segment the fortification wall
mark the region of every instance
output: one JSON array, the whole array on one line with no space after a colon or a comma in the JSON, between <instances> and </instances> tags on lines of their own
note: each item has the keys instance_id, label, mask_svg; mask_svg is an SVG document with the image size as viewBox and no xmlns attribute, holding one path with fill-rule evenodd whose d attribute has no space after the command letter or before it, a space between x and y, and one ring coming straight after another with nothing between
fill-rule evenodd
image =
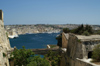
<instances>
[{"instance_id":1,"label":"fortification wall","mask_svg":"<svg viewBox=\"0 0 100 66\"><path fill-rule=\"evenodd\" d=\"M70 63L66 65L69 66L94 66L94 65L81 61L77 59L73 60L74 59L70 59L69 62Z\"/></svg>"},{"instance_id":2,"label":"fortification wall","mask_svg":"<svg viewBox=\"0 0 100 66\"><path fill-rule=\"evenodd\" d=\"M69 34L68 45L67 46L67 50L66 54L73 59L78 58L83 58L82 47L82 45L78 39L74 34Z\"/></svg>"},{"instance_id":3,"label":"fortification wall","mask_svg":"<svg viewBox=\"0 0 100 66\"><path fill-rule=\"evenodd\" d=\"M66 53L60 55L62 56L60 60L60 64L58 65L63 66L95 66L95 65L88 63L82 61L78 59L72 59L72 58L67 56Z\"/></svg>"},{"instance_id":4,"label":"fortification wall","mask_svg":"<svg viewBox=\"0 0 100 66\"><path fill-rule=\"evenodd\" d=\"M9 40L7 36L7 34L4 29L4 25L3 20L0 19L0 66L9 66L8 56L7 51L11 50L10 43L9 45ZM2 15L3 14L0 15L1 17Z\"/></svg>"},{"instance_id":5,"label":"fortification wall","mask_svg":"<svg viewBox=\"0 0 100 66\"><path fill-rule=\"evenodd\" d=\"M99 44L100 44L100 40L91 40L93 41L89 40L91 41L86 41L82 42L83 55L84 58L90 58L88 56L89 52L92 52L94 47Z\"/></svg>"},{"instance_id":6,"label":"fortification wall","mask_svg":"<svg viewBox=\"0 0 100 66\"><path fill-rule=\"evenodd\" d=\"M65 44L63 45L67 44L67 52L66 52L60 55L63 55L61 59L61 61L60 66L95 66L95 65L88 63L82 61L77 59L77 58L81 59L85 59L83 58L87 59L88 57L88 52L93 50L94 46L98 45L100 42L99 40L94 40L90 41L92 40L86 41L82 41L79 39L78 39L76 35L70 33L68 36L70 36L66 38L68 39L66 44L66 39L65 41L66 37L66 36L63 32L62 34L62 39L63 37L62 44L62 45Z\"/></svg>"},{"instance_id":7,"label":"fortification wall","mask_svg":"<svg viewBox=\"0 0 100 66\"><path fill-rule=\"evenodd\" d=\"M85 45L86 51L93 51L93 49L96 45L100 44L100 40L96 40L92 41L91 40L89 41L85 41L81 43L84 45Z\"/></svg>"},{"instance_id":8,"label":"fortification wall","mask_svg":"<svg viewBox=\"0 0 100 66\"><path fill-rule=\"evenodd\" d=\"M62 48L67 48L68 39L66 38L65 33L62 33Z\"/></svg>"}]
</instances>

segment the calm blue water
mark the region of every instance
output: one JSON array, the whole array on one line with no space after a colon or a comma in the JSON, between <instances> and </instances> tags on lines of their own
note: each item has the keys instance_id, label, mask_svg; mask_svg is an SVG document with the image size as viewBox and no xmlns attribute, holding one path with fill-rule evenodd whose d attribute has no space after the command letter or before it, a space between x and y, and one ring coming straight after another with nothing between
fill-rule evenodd
<instances>
[{"instance_id":1,"label":"calm blue water","mask_svg":"<svg viewBox=\"0 0 100 66\"><path fill-rule=\"evenodd\" d=\"M25 46L26 49L31 49L42 48L46 48L46 45L49 44L55 44L56 45L57 44L57 40L55 39L56 37L59 33L50 33L52 34L44 33L40 33L36 34L31 34L19 35L19 37L15 39L9 39L10 41L11 47L17 46L16 47L19 49L23 47L21 46Z\"/></svg>"}]
</instances>

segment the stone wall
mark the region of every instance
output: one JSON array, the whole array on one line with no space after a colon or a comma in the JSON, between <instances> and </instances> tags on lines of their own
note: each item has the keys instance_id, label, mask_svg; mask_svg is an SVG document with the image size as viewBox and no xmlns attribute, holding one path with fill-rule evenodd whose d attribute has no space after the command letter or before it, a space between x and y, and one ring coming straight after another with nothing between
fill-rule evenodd
<instances>
[{"instance_id":1,"label":"stone wall","mask_svg":"<svg viewBox=\"0 0 100 66\"><path fill-rule=\"evenodd\" d=\"M73 59L67 56L66 53L62 53L61 56L63 57L61 57L59 66L97 66L95 65L81 61L80 59Z\"/></svg>"},{"instance_id":2,"label":"stone wall","mask_svg":"<svg viewBox=\"0 0 100 66\"><path fill-rule=\"evenodd\" d=\"M67 50L66 54L71 58L73 59L78 58L83 58L82 47L82 45L79 41L77 37L73 34L69 34L68 45L67 46Z\"/></svg>"},{"instance_id":3,"label":"stone wall","mask_svg":"<svg viewBox=\"0 0 100 66\"><path fill-rule=\"evenodd\" d=\"M9 40L7 36L7 34L4 29L4 24L2 20L0 20L0 66L9 66L8 56L7 51L10 51L11 49L9 42ZM0 16L2 16L1 14Z\"/></svg>"},{"instance_id":4,"label":"stone wall","mask_svg":"<svg viewBox=\"0 0 100 66\"><path fill-rule=\"evenodd\" d=\"M70 57L68 64L67 62L67 66L94 66L94 65L81 61L77 59L71 59Z\"/></svg>"},{"instance_id":5,"label":"stone wall","mask_svg":"<svg viewBox=\"0 0 100 66\"><path fill-rule=\"evenodd\" d=\"M95 41L91 40L93 41L89 40L91 41L86 41L82 42L83 55L83 58L88 58L88 53L93 51L93 49L96 45L100 44L100 40L93 40Z\"/></svg>"},{"instance_id":6,"label":"stone wall","mask_svg":"<svg viewBox=\"0 0 100 66\"><path fill-rule=\"evenodd\" d=\"M62 48L67 48L68 39L66 38L65 33L62 33Z\"/></svg>"},{"instance_id":7,"label":"stone wall","mask_svg":"<svg viewBox=\"0 0 100 66\"><path fill-rule=\"evenodd\" d=\"M100 40L94 40L82 41L75 35L71 33L69 33L69 36L67 33L67 37L65 33L62 33L62 39L63 37L62 44L62 45L67 47L67 51L64 53L59 53L63 56L62 57L60 61L60 66L95 66L95 65L85 62L82 61L77 59L78 58L84 60L84 58L87 59L88 57L88 52L93 51L94 46L98 45L100 42Z\"/></svg>"}]
</instances>

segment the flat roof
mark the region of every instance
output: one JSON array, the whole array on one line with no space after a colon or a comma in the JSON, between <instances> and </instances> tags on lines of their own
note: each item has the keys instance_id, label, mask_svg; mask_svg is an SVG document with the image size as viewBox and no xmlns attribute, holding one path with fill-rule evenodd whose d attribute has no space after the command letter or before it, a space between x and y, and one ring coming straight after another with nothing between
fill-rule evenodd
<instances>
[{"instance_id":1,"label":"flat roof","mask_svg":"<svg viewBox=\"0 0 100 66\"><path fill-rule=\"evenodd\" d=\"M75 35L76 37L82 41L86 41L93 40L100 40L100 35L92 35L88 36L80 35Z\"/></svg>"}]
</instances>

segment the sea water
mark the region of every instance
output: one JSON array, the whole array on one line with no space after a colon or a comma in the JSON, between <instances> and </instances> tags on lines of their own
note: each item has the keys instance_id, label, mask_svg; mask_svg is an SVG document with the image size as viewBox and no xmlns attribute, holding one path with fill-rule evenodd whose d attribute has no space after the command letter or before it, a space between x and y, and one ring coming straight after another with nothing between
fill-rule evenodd
<instances>
[{"instance_id":1,"label":"sea water","mask_svg":"<svg viewBox=\"0 0 100 66\"><path fill-rule=\"evenodd\" d=\"M25 46L26 49L35 49L46 48L46 45L51 44L55 44L56 46L57 42L56 37L59 33L39 33L35 34L30 34L18 35L20 36L14 39L9 39L10 41L11 47L17 46L16 47L19 49L23 47L21 46Z\"/></svg>"},{"instance_id":2,"label":"sea water","mask_svg":"<svg viewBox=\"0 0 100 66\"><path fill-rule=\"evenodd\" d=\"M26 49L34 49L47 48L46 46L49 44L57 45L57 43L56 36L60 33L39 33L35 34L29 34L19 35L19 37L13 39L9 39L10 41L11 48L12 47L16 46L17 50L18 49L22 48L22 46L25 46ZM43 55L39 55L42 57L43 57Z\"/></svg>"}]
</instances>

